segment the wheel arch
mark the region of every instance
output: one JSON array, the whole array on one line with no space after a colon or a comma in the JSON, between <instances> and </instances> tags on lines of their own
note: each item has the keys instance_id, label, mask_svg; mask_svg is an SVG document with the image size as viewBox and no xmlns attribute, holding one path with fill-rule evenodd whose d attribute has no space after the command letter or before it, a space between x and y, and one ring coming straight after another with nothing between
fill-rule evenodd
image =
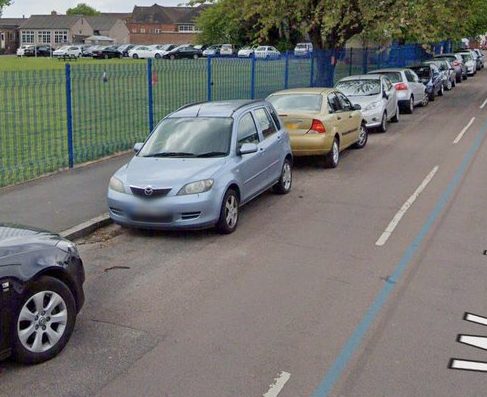
<instances>
[{"instance_id":1,"label":"wheel arch","mask_svg":"<svg viewBox=\"0 0 487 397\"><path fill-rule=\"evenodd\" d=\"M30 282L36 281L43 277L51 277L57 279L65 284L69 289L73 295L75 301L77 313L81 309L82 299L79 295L79 291L77 290L76 285L74 281L70 275L63 269L58 267L52 267L44 270L38 273Z\"/></svg>"}]
</instances>

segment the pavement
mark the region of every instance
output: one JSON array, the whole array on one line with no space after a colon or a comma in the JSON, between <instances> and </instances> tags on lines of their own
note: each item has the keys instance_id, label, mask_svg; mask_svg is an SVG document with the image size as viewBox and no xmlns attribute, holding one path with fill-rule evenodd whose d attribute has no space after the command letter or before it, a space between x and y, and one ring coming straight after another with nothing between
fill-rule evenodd
<instances>
[{"instance_id":1,"label":"pavement","mask_svg":"<svg viewBox=\"0 0 487 397\"><path fill-rule=\"evenodd\" d=\"M457 342L458 334L487 336L487 327L463 320L465 312L487 317L486 284L487 275L486 236L487 108L480 108L487 97L487 72L481 72L424 109L418 107L412 115L405 115L384 134L371 134L366 149L345 152L337 169L324 171L315 161L296 161L293 191L285 197L267 193L243 208L238 230L233 235L221 236L212 231L182 232L141 232L110 225L77 242L86 267L86 304L80 314L71 342L55 360L33 367L22 367L6 361L0 365L0 395L112 396L229 397L241 396L290 397L430 397L485 396L485 373L449 369L451 358L487 361L486 352ZM376 244L386 229L390 234L382 246Z\"/></svg>"},{"instance_id":2,"label":"pavement","mask_svg":"<svg viewBox=\"0 0 487 397\"><path fill-rule=\"evenodd\" d=\"M0 222L6 222L33 226L57 232L62 232L107 212L106 199L106 193L109 179L114 172L131 158L132 153L120 155L69 170L63 171L28 182L13 186L0 189Z\"/></svg>"}]
</instances>

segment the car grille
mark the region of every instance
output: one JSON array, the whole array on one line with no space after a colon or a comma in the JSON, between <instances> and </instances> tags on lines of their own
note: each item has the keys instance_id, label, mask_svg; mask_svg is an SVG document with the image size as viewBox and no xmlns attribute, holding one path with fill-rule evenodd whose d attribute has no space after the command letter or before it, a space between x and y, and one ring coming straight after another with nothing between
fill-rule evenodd
<instances>
[{"instance_id":1,"label":"car grille","mask_svg":"<svg viewBox=\"0 0 487 397\"><path fill-rule=\"evenodd\" d=\"M147 194L146 189L148 188L142 188L131 186L130 188L132 192L135 196L147 199L151 199L163 197L167 195L171 190L171 188L163 189L157 189L153 188L151 194Z\"/></svg>"},{"instance_id":2,"label":"car grille","mask_svg":"<svg viewBox=\"0 0 487 397\"><path fill-rule=\"evenodd\" d=\"M130 219L136 222L153 223L170 223L174 220L173 219L172 215L148 215L130 214Z\"/></svg>"}]
</instances>

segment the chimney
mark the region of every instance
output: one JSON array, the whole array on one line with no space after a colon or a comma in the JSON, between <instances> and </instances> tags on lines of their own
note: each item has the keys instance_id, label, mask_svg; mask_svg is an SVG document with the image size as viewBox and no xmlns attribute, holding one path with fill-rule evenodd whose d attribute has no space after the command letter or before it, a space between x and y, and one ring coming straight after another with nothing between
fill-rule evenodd
<instances>
[{"instance_id":1,"label":"chimney","mask_svg":"<svg viewBox=\"0 0 487 397\"><path fill-rule=\"evenodd\" d=\"M52 16L57 15L57 13L54 9L52 12L51 10L51 15L54 15Z\"/></svg>"}]
</instances>

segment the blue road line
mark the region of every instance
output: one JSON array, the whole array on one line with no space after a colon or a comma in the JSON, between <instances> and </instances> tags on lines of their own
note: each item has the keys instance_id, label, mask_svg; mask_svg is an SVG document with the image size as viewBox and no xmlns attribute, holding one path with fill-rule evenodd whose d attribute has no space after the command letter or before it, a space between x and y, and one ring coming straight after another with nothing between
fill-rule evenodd
<instances>
[{"instance_id":1,"label":"blue road line","mask_svg":"<svg viewBox=\"0 0 487 397\"><path fill-rule=\"evenodd\" d=\"M343 347L335 361L311 397L326 397L329 395L336 383L340 378L352 357L360 346L364 337L390 296L394 288L424 240L434 223L439 217L460 183L464 177L469 166L480 147L487 133L487 123L485 123L477 137L461 163L447 187L438 200L435 206L420 231L410 245L408 246L396 267L392 275L378 294L362 319Z\"/></svg>"}]
</instances>

